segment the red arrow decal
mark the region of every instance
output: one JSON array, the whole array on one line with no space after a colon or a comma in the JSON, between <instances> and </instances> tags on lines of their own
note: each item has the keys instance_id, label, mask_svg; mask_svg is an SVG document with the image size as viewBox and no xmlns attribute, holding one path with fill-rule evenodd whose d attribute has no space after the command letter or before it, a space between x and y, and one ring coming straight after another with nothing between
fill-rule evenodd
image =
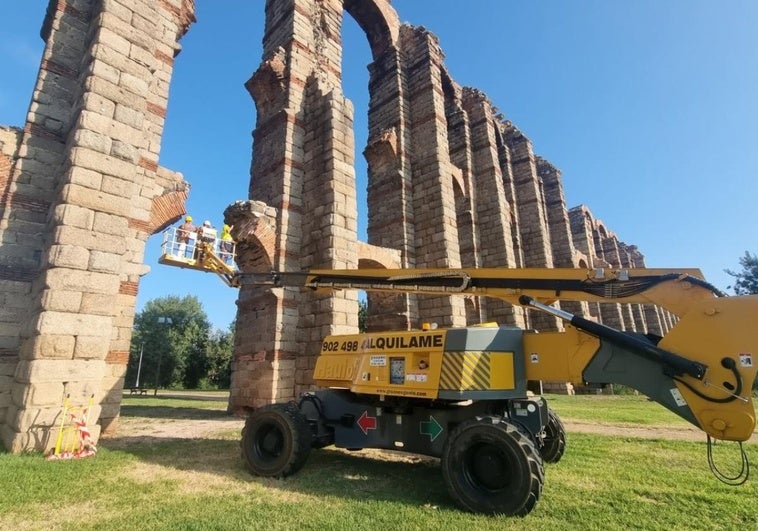
<instances>
[{"instance_id":1,"label":"red arrow decal","mask_svg":"<svg viewBox=\"0 0 758 531\"><path fill-rule=\"evenodd\" d=\"M376 417L369 417L367 411L364 411L360 418L358 419L357 423L365 435L367 435L369 430L376 429L377 421Z\"/></svg>"}]
</instances>

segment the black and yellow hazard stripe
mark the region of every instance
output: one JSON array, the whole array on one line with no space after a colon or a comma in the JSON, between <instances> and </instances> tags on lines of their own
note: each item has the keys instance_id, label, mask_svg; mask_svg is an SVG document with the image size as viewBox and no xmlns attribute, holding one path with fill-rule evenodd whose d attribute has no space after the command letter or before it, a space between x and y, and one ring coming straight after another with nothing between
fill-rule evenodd
<instances>
[{"instance_id":1,"label":"black and yellow hazard stripe","mask_svg":"<svg viewBox=\"0 0 758 531\"><path fill-rule=\"evenodd\" d=\"M479 351L465 351L461 352L444 352L440 381L440 390L476 391L481 390L489 390L491 386L490 376L491 372L490 353Z\"/></svg>"}]
</instances>

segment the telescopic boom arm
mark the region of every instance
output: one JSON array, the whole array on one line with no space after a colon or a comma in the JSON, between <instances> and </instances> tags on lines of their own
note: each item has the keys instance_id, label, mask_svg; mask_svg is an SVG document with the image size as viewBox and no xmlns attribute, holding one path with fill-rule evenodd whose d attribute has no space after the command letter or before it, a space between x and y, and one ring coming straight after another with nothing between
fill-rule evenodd
<instances>
[{"instance_id":1,"label":"telescopic boom arm","mask_svg":"<svg viewBox=\"0 0 758 531\"><path fill-rule=\"evenodd\" d=\"M463 294L495 297L518 305L521 295L526 295L546 305L561 300L655 304L677 315L683 315L695 300L709 299L724 294L704 280L701 272L696 269L597 269L593 270L532 268L524 269L488 268L470 269L402 269L314 270L303 272L238 273L239 285L269 285L277 287L301 287L332 290L351 289L370 291L448 295Z\"/></svg>"}]
</instances>

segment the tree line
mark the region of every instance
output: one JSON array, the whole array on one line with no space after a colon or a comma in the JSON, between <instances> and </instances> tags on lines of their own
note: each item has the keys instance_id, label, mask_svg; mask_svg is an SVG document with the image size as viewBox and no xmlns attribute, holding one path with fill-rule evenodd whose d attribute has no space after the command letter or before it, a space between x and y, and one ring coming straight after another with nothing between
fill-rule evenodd
<instances>
[{"instance_id":1,"label":"tree line","mask_svg":"<svg viewBox=\"0 0 758 531\"><path fill-rule=\"evenodd\" d=\"M193 296L180 297L168 296L148 301L143 310L136 315L124 388L175 388L198 389L227 389L230 385L234 337L232 324L227 330L214 330L197 297Z\"/></svg>"}]
</instances>

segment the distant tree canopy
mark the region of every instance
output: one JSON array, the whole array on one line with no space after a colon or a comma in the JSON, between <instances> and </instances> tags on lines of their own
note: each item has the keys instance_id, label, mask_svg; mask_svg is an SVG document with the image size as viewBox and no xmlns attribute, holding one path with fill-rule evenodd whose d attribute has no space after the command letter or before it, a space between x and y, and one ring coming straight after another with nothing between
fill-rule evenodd
<instances>
[{"instance_id":1,"label":"distant tree canopy","mask_svg":"<svg viewBox=\"0 0 758 531\"><path fill-rule=\"evenodd\" d=\"M358 327L360 332L362 333L367 331L367 324L368 304L367 300L363 299L358 301L359 308L358 319Z\"/></svg>"},{"instance_id":2,"label":"distant tree canopy","mask_svg":"<svg viewBox=\"0 0 758 531\"><path fill-rule=\"evenodd\" d=\"M228 388L230 380L233 338L232 329L224 331L214 331L197 297L189 296L182 298L175 296L166 296L148 301L143 311L136 315L125 388L137 387L150 388L156 387L211 388Z\"/></svg>"},{"instance_id":3,"label":"distant tree canopy","mask_svg":"<svg viewBox=\"0 0 758 531\"><path fill-rule=\"evenodd\" d=\"M758 294L758 256L752 254L746 251L744 256L739 259L739 262L742 267L742 271L735 272L728 269L724 271L736 279L733 286L730 286L737 295Z\"/></svg>"}]
</instances>

